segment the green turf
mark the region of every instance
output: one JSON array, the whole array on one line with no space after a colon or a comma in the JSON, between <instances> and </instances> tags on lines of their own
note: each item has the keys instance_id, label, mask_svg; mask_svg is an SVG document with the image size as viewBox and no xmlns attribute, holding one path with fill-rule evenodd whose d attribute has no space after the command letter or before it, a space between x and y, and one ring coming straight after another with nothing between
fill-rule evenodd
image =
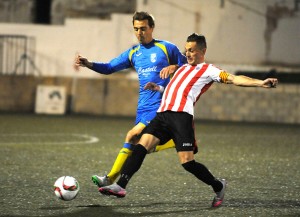
<instances>
[{"instance_id":1,"label":"green turf","mask_svg":"<svg viewBox=\"0 0 300 217\"><path fill-rule=\"evenodd\" d=\"M207 216L300 216L300 171L300 127L296 125L235 123L225 123L202 121L196 122L196 133L199 149L196 159L204 164L218 177L226 178L228 182L228 188L223 206L217 209L210 208L213 193L211 189L183 170L179 163L175 150L171 149L154 154L148 155L141 169L132 179L127 188L128 192L126 198L118 199L100 195L90 179L93 174L102 174L109 170L121 146L126 133L133 123L133 119L117 118L108 118L93 116L43 116L15 114L1 114L0 119L0 216L73 216L77 217L110 216ZM56 198L53 191L53 185L56 179L64 175L72 175L79 181L81 189L76 200L65 202ZM99 142L93 143L97 137Z\"/></svg>"}]
</instances>

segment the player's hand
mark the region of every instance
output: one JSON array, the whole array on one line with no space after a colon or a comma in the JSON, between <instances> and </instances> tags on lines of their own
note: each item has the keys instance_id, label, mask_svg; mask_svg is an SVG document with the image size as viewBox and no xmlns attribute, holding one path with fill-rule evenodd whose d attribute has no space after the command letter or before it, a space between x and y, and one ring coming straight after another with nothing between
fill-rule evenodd
<instances>
[{"instance_id":1,"label":"player's hand","mask_svg":"<svg viewBox=\"0 0 300 217\"><path fill-rule=\"evenodd\" d=\"M148 90L159 91L160 89L159 85L155 84L157 83L152 82L148 82L144 87L145 90Z\"/></svg>"},{"instance_id":2,"label":"player's hand","mask_svg":"<svg viewBox=\"0 0 300 217\"><path fill-rule=\"evenodd\" d=\"M165 79L167 78L172 74L178 69L178 65L172 65L168 66L164 68L160 71L160 78Z\"/></svg>"},{"instance_id":3,"label":"player's hand","mask_svg":"<svg viewBox=\"0 0 300 217\"><path fill-rule=\"evenodd\" d=\"M86 67L90 68L92 67L92 63L88 61L88 59L84 57L80 56L82 55L77 54L75 58L74 64L74 68L77 72L78 71L80 67Z\"/></svg>"},{"instance_id":4,"label":"player's hand","mask_svg":"<svg viewBox=\"0 0 300 217\"><path fill-rule=\"evenodd\" d=\"M268 88L276 88L276 87L278 83L278 79L274 78L268 78L264 80L263 83L263 87Z\"/></svg>"}]
</instances>

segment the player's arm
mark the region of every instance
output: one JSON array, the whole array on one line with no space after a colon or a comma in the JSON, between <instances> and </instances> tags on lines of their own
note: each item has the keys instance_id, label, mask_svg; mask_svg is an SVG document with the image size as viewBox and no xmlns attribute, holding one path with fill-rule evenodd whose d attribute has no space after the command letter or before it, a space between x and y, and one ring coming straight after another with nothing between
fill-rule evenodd
<instances>
[{"instance_id":1,"label":"player's arm","mask_svg":"<svg viewBox=\"0 0 300 217\"><path fill-rule=\"evenodd\" d=\"M174 65L170 65L166 67L163 68L160 72L160 78L164 79L168 78L171 74L175 73L176 71L179 67L179 65L175 64Z\"/></svg>"},{"instance_id":2,"label":"player's arm","mask_svg":"<svg viewBox=\"0 0 300 217\"><path fill-rule=\"evenodd\" d=\"M168 52L170 61L170 65L162 69L160 73L160 77L163 79L170 77L170 75L175 73L176 72L178 68L187 63L186 57L182 54L176 45L169 43L166 44L166 45Z\"/></svg>"},{"instance_id":3,"label":"player's arm","mask_svg":"<svg viewBox=\"0 0 300 217\"><path fill-rule=\"evenodd\" d=\"M128 58L128 51L126 51L123 53L109 62L108 63L98 62L94 62L90 61L86 58L79 55L75 58L75 61L74 68L78 70L80 66L82 67L86 67L92 70L101 74L109 74L131 67L131 64Z\"/></svg>"},{"instance_id":4,"label":"player's arm","mask_svg":"<svg viewBox=\"0 0 300 217\"><path fill-rule=\"evenodd\" d=\"M270 88L274 88L277 86L278 82L279 81L275 78L268 78L264 80L256 79L249 77L241 75L234 75L224 71L223 70L220 74L221 82L228 84L233 84L238 86L251 87L259 87Z\"/></svg>"}]
</instances>

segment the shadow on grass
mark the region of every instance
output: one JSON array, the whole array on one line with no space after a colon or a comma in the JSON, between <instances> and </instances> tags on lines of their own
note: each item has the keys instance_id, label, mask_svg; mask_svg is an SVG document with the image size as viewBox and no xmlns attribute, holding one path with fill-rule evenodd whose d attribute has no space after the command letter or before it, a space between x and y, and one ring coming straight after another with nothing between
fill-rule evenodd
<instances>
[{"instance_id":1,"label":"shadow on grass","mask_svg":"<svg viewBox=\"0 0 300 217\"><path fill-rule=\"evenodd\" d=\"M275 199L270 200L266 199L267 200L261 200L254 198L244 198L242 199L227 199L225 203L226 203L226 207L246 208L255 208L259 207L264 208L300 208L300 201L292 200L273 200Z\"/></svg>"},{"instance_id":2,"label":"shadow on grass","mask_svg":"<svg viewBox=\"0 0 300 217\"><path fill-rule=\"evenodd\" d=\"M278 209L284 209L286 208L291 209L289 213L292 216L296 216L299 214L298 210L300 206L300 201L292 200L259 200L255 198L244 198L242 199L227 199L224 203L220 208L212 208L207 206L204 201L197 201L190 203L171 202L159 203L147 203L149 204L141 203L131 204L130 206L126 205L119 205L115 206L111 205L100 205L96 204L92 205L85 205L75 206L81 210L66 213L69 207L57 207L53 206L49 207L42 207L39 209L46 210L60 210L65 213L53 215L47 215L48 217L52 216L59 217L99 217L103 216L108 217L132 217L155 216L162 216L166 215L171 216L197 216L202 213L213 212L219 210L225 215L229 215L232 211L225 208L234 208L251 209L255 208L270 209L274 208ZM5 217L13 217L13 215L2 216ZM119 211L123 209L127 211ZM30 217L28 216L21 216L24 217ZM29 216L35 216L34 214Z\"/></svg>"},{"instance_id":3,"label":"shadow on grass","mask_svg":"<svg viewBox=\"0 0 300 217\"><path fill-rule=\"evenodd\" d=\"M166 214L173 214L173 216L179 215L185 213L189 213L197 211L199 211L200 210L195 208L187 209L183 209L181 208L187 206L187 204L165 203L151 203L147 204L138 204L127 206L117 206L118 209L121 209L123 207L127 209L127 210L131 208L136 208L135 212L133 212L127 211L129 212L116 211L113 206L90 205L84 206L77 206L80 207L85 207L90 208L85 212L80 212L74 215L74 212L72 216L84 216L84 215L93 217L95 216L99 216L100 212L101 213L105 214L102 216L113 217L129 217L156 216L160 216ZM169 210L165 211L154 211L157 207L161 209L164 207ZM137 211L137 209L142 207L143 209L147 206L149 211ZM170 206L172 209L172 211L170 211Z\"/></svg>"},{"instance_id":4,"label":"shadow on grass","mask_svg":"<svg viewBox=\"0 0 300 217\"><path fill-rule=\"evenodd\" d=\"M152 203L145 205L146 204L141 205L121 206L113 207L115 206L91 205L86 205L76 206L79 208L85 208L81 210L74 212L66 213L58 215L53 216L60 217L66 217L70 216L75 217L99 217L103 216L108 217L131 217L154 216L159 216L167 214L173 214L172 216L180 215L184 213L189 213L199 211L199 208L183 209L179 207L179 208L166 211L154 211L156 206L160 208L165 207L168 209L171 207L176 207L176 204L153 203ZM48 210L57 210L61 209L62 210L67 208L65 207L44 207L41 209ZM149 211L137 211L140 207L149 207ZM127 212L117 211L123 208L121 207L126 208ZM130 211L131 208L136 208L137 210L133 211ZM180 205L184 208L183 204ZM188 206L187 204L184 205ZM22 216L25 217L27 216Z\"/></svg>"}]
</instances>

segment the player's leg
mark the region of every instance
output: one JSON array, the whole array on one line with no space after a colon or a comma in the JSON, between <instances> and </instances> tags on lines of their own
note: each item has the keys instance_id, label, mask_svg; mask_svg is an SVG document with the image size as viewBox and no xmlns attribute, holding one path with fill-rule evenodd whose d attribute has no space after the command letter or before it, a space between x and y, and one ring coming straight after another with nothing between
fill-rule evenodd
<instances>
[{"instance_id":1,"label":"player's leg","mask_svg":"<svg viewBox=\"0 0 300 217\"><path fill-rule=\"evenodd\" d=\"M212 202L212 207L218 207L222 204L224 197L225 193L226 185L227 184L225 179L220 180L216 179L206 166L194 160L194 156L193 151L186 151L180 152L179 150L178 154L181 164L185 170L189 172L195 176L197 178L206 184L211 186L213 189L215 193L215 195Z\"/></svg>"},{"instance_id":2,"label":"player's leg","mask_svg":"<svg viewBox=\"0 0 300 217\"><path fill-rule=\"evenodd\" d=\"M110 171L107 175L103 176L99 176L95 175L92 176L92 181L99 187L101 187L109 185L113 183L119 175L122 168L127 159L131 154L133 149L133 145L135 145L137 141L137 135L139 135L145 127L145 125L141 123L139 123L136 125L127 133L123 147L121 149L118 154Z\"/></svg>"},{"instance_id":3,"label":"player's leg","mask_svg":"<svg viewBox=\"0 0 300 217\"><path fill-rule=\"evenodd\" d=\"M216 194L212 204L213 208L221 205L223 200L226 185L226 181L224 180L221 181L215 178L212 173L208 170L206 166L194 160L194 155L195 139L194 130L193 117L186 113L178 113L174 115L172 112L169 116L169 126L171 126L173 132L178 132L174 136L173 140L175 141L177 151L180 162L184 169L192 174L197 178L206 184L212 187Z\"/></svg>"},{"instance_id":4,"label":"player's leg","mask_svg":"<svg viewBox=\"0 0 300 217\"><path fill-rule=\"evenodd\" d=\"M143 134L142 138L141 139L141 144L137 144L133 152L131 157L127 160L122 170L121 175L119 179L116 183L106 186L102 187L99 188L99 192L102 194L107 195L112 195L118 197L125 197L126 195L126 187L132 177L140 168L148 152L154 148L157 143L159 143L159 139L152 135L148 134ZM143 138L147 138L147 141L143 142ZM151 144L147 143L151 140Z\"/></svg>"},{"instance_id":5,"label":"player's leg","mask_svg":"<svg viewBox=\"0 0 300 217\"><path fill-rule=\"evenodd\" d=\"M117 182L111 185L99 188L99 192L106 195L113 195L119 197L124 197L126 194L126 187L128 183L131 178L140 168L142 164L144 159L149 151L153 149L161 141L166 141L170 140L170 137L164 137L161 135L165 135L165 131L158 122L154 119L146 129L139 142L136 146L133 152L131 157L127 160L125 165L121 172L121 176ZM158 135L152 135L152 132L159 132ZM160 139L156 136L161 136Z\"/></svg>"},{"instance_id":6,"label":"player's leg","mask_svg":"<svg viewBox=\"0 0 300 217\"><path fill-rule=\"evenodd\" d=\"M99 190L100 193L106 195L112 195L118 197L125 197L126 195L126 187L128 183L131 178L140 168L148 152L147 148L140 144L137 144L133 152L131 157L127 160L122 170L121 175L119 179L116 183L106 186L100 187ZM149 135L150 134L144 134L142 137Z\"/></svg>"},{"instance_id":7,"label":"player's leg","mask_svg":"<svg viewBox=\"0 0 300 217\"><path fill-rule=\"evenodd\" d=\"M136 141L136 139L135 139L142 131L145 127L145 125L141 123L139 123L131 129L127 134L123 148L120 151L113 165L111 170L108 175L107 175L112 183L114 182L119 175L122 168L124 164L127 159L131 154L133 149L133 145L135 145Z\"/></svg>"}]
</instances>

